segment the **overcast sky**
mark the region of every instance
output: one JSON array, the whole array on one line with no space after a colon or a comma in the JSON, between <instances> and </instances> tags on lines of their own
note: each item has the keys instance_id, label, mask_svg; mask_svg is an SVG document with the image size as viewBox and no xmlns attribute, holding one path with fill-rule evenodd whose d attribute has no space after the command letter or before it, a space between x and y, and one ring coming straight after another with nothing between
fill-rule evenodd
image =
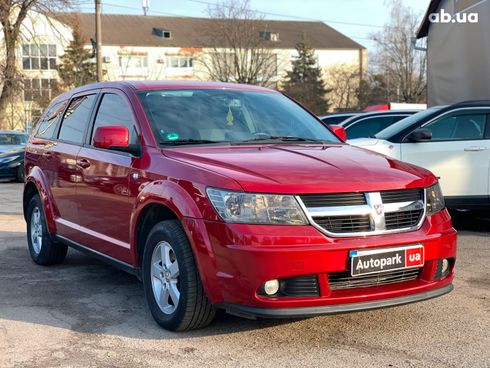
<instances>
[{"instance_id":1,"label":"overcast sky","mask_svg":"<svg viewBox=\"0 0 490 368\"><path fill-rule=\"evenodd\" d=\"M368 41L369 34L378 30L380 26L389 21L389 16L387 6L391 0L250 0L251 8L264 13L264 17L272 19L308 20L321 20L367 47L372 49L372 42ZM218 0L149 0L150 4L149 15L170 15L202 17L206 15L207 3L214 3ZM142 0L102 0L104 13L142 14ZM422 15L428 6L429 0L404 0L406 4ZM83 0L85 5L81 5L81 10L93 12L93 0Z\"/></svg>"}]
</instances>

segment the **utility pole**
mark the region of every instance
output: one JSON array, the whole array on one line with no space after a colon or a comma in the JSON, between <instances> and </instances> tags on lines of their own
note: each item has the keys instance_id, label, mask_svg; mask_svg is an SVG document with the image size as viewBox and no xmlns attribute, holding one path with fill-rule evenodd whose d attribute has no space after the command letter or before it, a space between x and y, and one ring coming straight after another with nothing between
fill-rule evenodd
<instances>
[{"instance_id":1,"label":"utility pole","mask_svg":"<svg viewBox=\"0 0 490 368\"><path fill-rule=\"evenodd\" d=\"M102 61L102 42L101 19L101 0L95 0L95 14L96 36L96 59L97 81L100 82L103 80Z\"/></svg>"}]
</instances>

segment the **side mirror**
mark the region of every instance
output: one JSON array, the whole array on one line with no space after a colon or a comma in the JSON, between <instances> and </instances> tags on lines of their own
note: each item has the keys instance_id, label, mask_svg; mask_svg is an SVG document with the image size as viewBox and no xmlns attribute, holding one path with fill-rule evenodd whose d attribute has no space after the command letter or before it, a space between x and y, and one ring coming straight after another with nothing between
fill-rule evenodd
<instances>
[{"instance_id":1,"label":"side mirror","mask_svg":"<svg viewBox=\"0 0 490 368\"><path fill-rule=\"evenodd\" d=\"M339 125L329 125L330 130L343 142L345 142L347 139L347 135L346 131L344 127Z\"/></svg>"},{"instance_id":2,"label":"side mirror","mask_svg":"<svg viewBox=\"0 0 490 368\"><path fill-rule=\"evenodd\" d=\"M123 126L101 126L103 127L98 127L95 131L93 139L93 145L98 148L119 150L124 151L129 151L130 146L129 143L129 131L127 127Z\"/></svg>"},{"instance_id":3,"label":"side mirror","mask_svg":"<svg viewBox=\"0 0 490 368\"><path fill-rule=\"evenodd\" d=\"M425 128L418 128L409 134L406 139L411 142L417 142L430 141L432 138L432 133L429 129Z\"/></svg>"}]
</instances>

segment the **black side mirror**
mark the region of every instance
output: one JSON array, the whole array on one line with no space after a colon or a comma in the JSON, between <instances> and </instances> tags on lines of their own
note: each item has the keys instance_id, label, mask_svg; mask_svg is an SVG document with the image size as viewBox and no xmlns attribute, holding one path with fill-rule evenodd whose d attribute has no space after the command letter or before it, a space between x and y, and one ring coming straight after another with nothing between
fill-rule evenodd
<instances>
[{"instance_id":1,"label":"black side mirror","mask_svg":"<svg viewBox=\"0 0 490 368\"><path fill-rule=\"evenodd\" d=\"M429 129L425 128L418 128L409 134L406 139L411 142L417 142L430 141L432 138L432 133Z\"/></svg>"}]
</instances>

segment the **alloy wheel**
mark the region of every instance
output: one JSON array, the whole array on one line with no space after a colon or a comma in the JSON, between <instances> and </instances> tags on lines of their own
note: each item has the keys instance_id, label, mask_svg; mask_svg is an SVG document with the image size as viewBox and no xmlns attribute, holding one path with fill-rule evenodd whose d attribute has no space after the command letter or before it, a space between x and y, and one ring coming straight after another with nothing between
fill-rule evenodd
<instances>
[{"instance_id":1,"label":"alloy wheel","mask_svg":"<svg viewBox=\"0 0 490 368\"><path fill-rule=\"evenodd\" d=\"M180 298L179 268L175 252L170 244L165 241L160 241L155 247L152 254L151 265L151 280L153 295L161 311L166 314L172 314L177 308Z\"/></svg>"},{"instance_id":2,"label":"alloy wheel","mask_svg":"<svg viewBox=\"0 0 490 368\"><path fill-rule=\"evenodd\" d=\"M42 246L43 230L40 210L39 207L35 207L31 213L30 226L30 233L31 237L32 247L35 253L35 254L39 254L41 250Z\"/></svg>"}]
</instances>

